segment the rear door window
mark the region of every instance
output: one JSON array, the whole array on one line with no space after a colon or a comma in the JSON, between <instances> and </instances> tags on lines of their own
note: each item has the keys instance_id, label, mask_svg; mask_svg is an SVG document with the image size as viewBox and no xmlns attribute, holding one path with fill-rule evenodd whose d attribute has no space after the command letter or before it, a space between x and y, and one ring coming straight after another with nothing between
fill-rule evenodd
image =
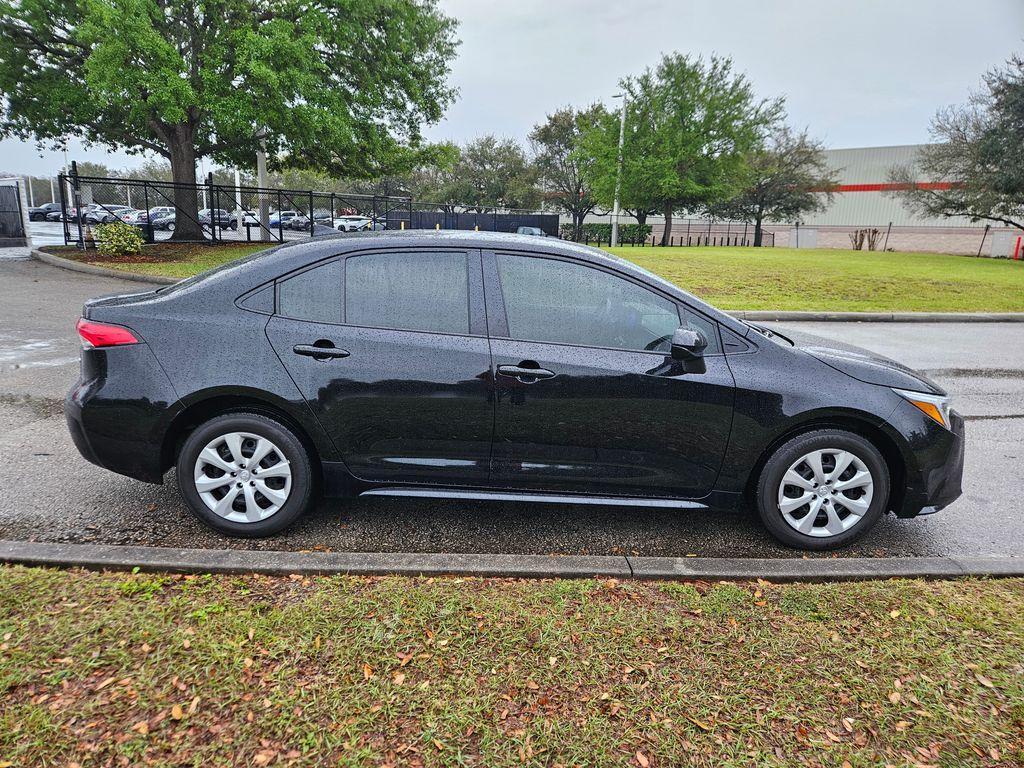
<instances>
[{"instance_id":1,"label":"rear door window","mask_svg":"<svg viewBox=\"0 0 1024 768\"><path fill-rule=\"evenodd\" d=\"M458 334L468 334L470 322L468 265L466 252L446 252L423 251L366 254L348 257L345 262L345 322L349 324L383 328Z\"/></svg>"}]
</instances>

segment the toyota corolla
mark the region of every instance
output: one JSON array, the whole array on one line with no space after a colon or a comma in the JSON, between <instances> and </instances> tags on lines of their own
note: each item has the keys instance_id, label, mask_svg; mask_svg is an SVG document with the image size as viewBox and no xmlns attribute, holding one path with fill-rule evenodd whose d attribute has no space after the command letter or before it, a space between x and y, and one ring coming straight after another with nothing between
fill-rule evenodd
<instances>
[{"instance_id":1,"label":"toyota corolla","mask_svg":"<svg viewBox=\"0 0 1024 768\"><path fill-rule=\"evenodd\" d=\"M318 238L274 248L169 287L88 301L77 327L83 343L81 376L65 400L70 433L83 456L100 467L157 484L172 467L185 502L203 522L229 535L257 537L278 533L309 509L317 493L330 497L395 496L610 505L724 511L755 507L768 532L787 545L807 549L839 548L865 533L886 513L908 518L942 509L961 494L964 424L939 385L897 363L857 348L742 322L634 265L598 250L556 240L495 233L407 232Z\"/></svg>"}]
</instances>

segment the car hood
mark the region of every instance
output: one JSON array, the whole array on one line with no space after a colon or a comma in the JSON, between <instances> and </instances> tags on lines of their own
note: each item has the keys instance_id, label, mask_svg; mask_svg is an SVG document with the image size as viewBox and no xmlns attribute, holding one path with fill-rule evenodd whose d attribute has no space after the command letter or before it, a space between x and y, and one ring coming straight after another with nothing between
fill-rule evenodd
<instances>
[{"instance_id":1,"label":"car hood","mask_svg":"<svg viewBox=\"0 0 1024 768\"><path fill-rule=\"evenodd\" d=\"M783 333L773 332L791 341L796 348L814 357L825 364L853 378L869 384L946 395L945 391L933 381L905 365L884 356L856 346L806 333L787 330Z\"/></svg>"}]
</instances>

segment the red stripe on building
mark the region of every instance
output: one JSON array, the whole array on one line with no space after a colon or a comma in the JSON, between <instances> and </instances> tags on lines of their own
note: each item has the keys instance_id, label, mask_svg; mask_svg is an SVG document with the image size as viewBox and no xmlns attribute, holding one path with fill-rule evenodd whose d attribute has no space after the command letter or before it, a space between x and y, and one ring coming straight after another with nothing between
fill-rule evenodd
<instances>
[{"instance_id":1,"label":"red stripe on building","mask_svg":"<svg viewBox=\"0 0 1024 768\"><path fill-rule=\"evenodd\" d=\"M910 189L911 185L907 184L893 183L870 183L866 184L842 184L837 186L834 191L843 193L850 192L872 192L895 191ZM913 185L914 188L926 190L948 190L956 186L954 182L918 182Z\"/></svg>"}]
</instances>

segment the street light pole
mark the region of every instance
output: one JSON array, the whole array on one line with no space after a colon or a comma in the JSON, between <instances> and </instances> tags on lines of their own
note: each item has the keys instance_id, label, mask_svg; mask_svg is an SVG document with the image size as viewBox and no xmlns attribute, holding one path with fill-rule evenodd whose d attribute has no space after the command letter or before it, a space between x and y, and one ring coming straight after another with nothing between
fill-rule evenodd
<instances>
[{"instance_id":1,"label":"street light pole","mask_svg":"<svg viewBox=\"0 0 1024 768\"><path fill-rule=\"evenodd\" d=\"M255 134L259 141L259 148L256 155L257 167L257 185L260 190L257 194L259 203L258 210L260 229L260 238L263 239L263 232L269 233L269 202L264 191L268 185L266 146L267 129L263 127Z\"/></svg>"},{"instance_id":2,"label":"street light pole","mask_svg":"<svg viewBox=\"0 0 1024 768\"><path fill-rule=\"evenodd\" d=\"M613 216L610 243L611 248L619 245L619 225L621 181L623 161L623 154L624 136L627 102L626 93L617 94L612 98L622 98L622 104L620 122L620 128L618 141L617 168L613 210Z\"/></svg>"}]
</instances>

